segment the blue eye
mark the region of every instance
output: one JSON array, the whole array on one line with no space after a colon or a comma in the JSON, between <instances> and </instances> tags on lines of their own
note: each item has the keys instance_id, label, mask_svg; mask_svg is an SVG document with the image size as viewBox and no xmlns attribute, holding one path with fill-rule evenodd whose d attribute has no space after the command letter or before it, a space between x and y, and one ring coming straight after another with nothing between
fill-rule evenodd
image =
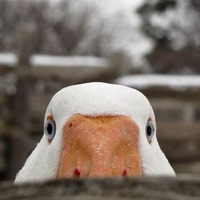
<instances>
[{"instance_id":1,"label":"blue eye","mask_svg":"<svg viewBox=\"0 0 200 200\"><path fill-rule=\"evenodd\" d=\"M155 132L155 129L153 123L150 121L148 121L146 127L146 136L149 143L151 142Z\"/></svg>"},{"instance_id":2,"label":"blue eye","mask_svg":"<svg viewBox=\"0 0 200 200\"><path fill-rule=\"evenodd\" d=\"M48 119L45 124L44 127L44 132L46 136L49 141L53 140L54 137L56 132L56 125L54 120L50 119Z\"/></svg>"}]
</instances>

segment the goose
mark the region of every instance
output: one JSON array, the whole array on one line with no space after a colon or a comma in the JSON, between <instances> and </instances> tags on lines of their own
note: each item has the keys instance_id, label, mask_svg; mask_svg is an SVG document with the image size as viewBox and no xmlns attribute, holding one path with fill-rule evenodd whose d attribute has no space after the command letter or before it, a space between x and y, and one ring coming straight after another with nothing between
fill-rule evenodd
<instances>
[{"instance_id":1,"label":"goose","mask_svg":"<svg viewBox=\"0 0 200 200\"><path fill-rule=\"evenodd\" d=\"M158 176L158 175L175 176L175 173L169 162L159 146L156 135L156 124L154 112L148 100L142 93L135 89L120 85L107 83L95 82L90 83L84 83L66 87L57 92L51 100L46 110L44 121L44 133L41 140L28 158L23 167L18 173L14 182L19 183L41 181L53 179L71 178L102 177L122 177L143 176L147 175Z\"/></svg>"}]
</instances>

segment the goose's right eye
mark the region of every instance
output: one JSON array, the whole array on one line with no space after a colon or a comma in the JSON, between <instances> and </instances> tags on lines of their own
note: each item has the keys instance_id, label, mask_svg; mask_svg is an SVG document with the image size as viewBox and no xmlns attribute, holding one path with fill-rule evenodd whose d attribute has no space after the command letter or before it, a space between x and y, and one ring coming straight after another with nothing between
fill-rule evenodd
<instances>
[{"instance_id":1,"label":"goose's right eye","mask_svg":"<svg viewBox=\"0 0 200 200\"><path fill-rule=\"evenodd\" d=\"M151 143L152 139L154 135L155 129L153 123L150 121L148 121L146 125L146 136L149 143Z\"/></svg>"},{"instance_id":2,"label":"goose's right eye","mask_svg":"<svg viewBox=\"0 0 200 200\"><path fill-rule=\"evenodd\" d=\"M56 131L56 125L55 121L51 119L47 119L47 120L44 126L44 132L49 142L51 142L53 139L55 135Z\"/></svg>"}]
</instances>

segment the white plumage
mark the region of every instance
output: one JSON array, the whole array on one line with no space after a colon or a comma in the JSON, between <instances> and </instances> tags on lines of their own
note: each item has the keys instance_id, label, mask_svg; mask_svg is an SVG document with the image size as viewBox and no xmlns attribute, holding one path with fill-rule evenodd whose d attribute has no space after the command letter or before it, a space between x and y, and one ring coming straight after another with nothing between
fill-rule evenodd
<instances>
[{"instance_id":1,"label":"white plumage","mask_svg":"<svg viewBox=\"0 0 200 200\"><path fill-rule=\"evenodd\" d=\"M157 141L156 134L153 136L151 144L148 143L146 135L146 125L149 118L151 118L156 133L156 124L153 110L149 102L145 96L137 90L130 88L124 86L104 83L87 83L85 84L76 85L64 88L54 95L48 106L45 114L44 123L45 124L48 116L53 114L56 125L56 133L53 141L49 144L45 134L43 136L40 142L27 160L24 166L17 175L15 182L17 183L26 182L47 180L56 178L57 176L60 158L63 134L63 126L71 116L78 113L91 116L115 116L120 115L129 116L137 125L139 129L139 143L141 164L144 175L175 175L174 171L170 165L167 159L161 150Z\"/></svg>"}]
</instances>

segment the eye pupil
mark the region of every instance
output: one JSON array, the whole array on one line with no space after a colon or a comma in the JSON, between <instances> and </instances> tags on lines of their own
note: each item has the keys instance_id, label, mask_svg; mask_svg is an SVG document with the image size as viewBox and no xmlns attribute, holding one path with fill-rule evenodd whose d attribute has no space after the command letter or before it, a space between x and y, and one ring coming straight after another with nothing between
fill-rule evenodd
<instances>
[{"instance_id":1,"label":"eye pupil","mask_svg":"<svg viewBox=\"0 0 200 200\"><path fill-rule=\"evenodd\" d=\"M152 139L154 135L155 130L154 127L153 123L150 121L148 121L146 125L146 136L149 143L151 143Z\"/></svg>"},{"instance_id":2,"label":"eye pupil","mask_svg":"<svg viewBox=\"0 0 200 200\"><path fill-rule=\"evenodd\" d=\"M53 131L53 128L51 124L48 124L47 126L47 130L48 134L50 134L51 135Z\"/></svg>"},{"instance_id":3,"label":"eye pupil","mask_svg":"<svg viewBox=\"0 0 200 200\"><path fill-rule=\"evenodd\" d=\"M147 135L150 136L151 136L152 132L152 127L151 126L147 126Z\"/></svg>"}]
</instances>

